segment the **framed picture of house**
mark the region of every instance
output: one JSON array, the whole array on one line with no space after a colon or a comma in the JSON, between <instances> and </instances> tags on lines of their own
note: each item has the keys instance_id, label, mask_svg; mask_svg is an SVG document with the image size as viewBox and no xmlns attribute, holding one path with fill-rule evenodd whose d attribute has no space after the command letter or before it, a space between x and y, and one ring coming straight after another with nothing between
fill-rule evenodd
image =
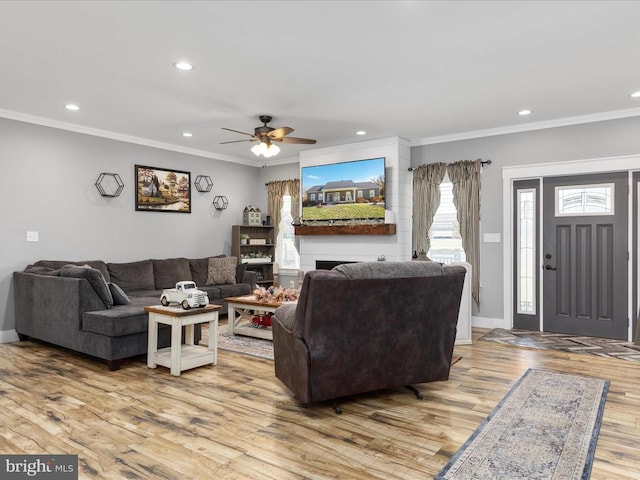
<instances>
[{"instance_id":1,"label":"framed picture of house","mask_svg":"<svg viewBox=\"0 0 640 480\"><path fill-rule=\"evenodd\" d=\"M140 211L147 211L191 213L191 189L190 172L163 169L149 166L135 165L136 190L135 201L135 210Z\"/></svg>"}]
</instances>

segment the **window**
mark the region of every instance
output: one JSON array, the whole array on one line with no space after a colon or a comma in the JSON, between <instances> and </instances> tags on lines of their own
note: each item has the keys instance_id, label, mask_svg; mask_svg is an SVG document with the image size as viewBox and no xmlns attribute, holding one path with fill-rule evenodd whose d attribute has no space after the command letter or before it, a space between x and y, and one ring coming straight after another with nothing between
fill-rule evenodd
<instances>
[{"instance_id":1,"label":"window","mask_svg":"<svg viewBox=\"0 0 640 480\"><path fill-rule=\"evenodd\" d=\"M517 296L516 301L517 313L536 315L536 272L535 268L536 226L536 189L518 189L517 194L517 206L518 210L516 248L517 264Z\"/></svg>"},{"instance_id":2,"label":"window","mask_svg":"<svg viewBox=\"0 0 640 480\"><path fill-rule=\"evenodd\" d=\"M298 270L300 265L300 257L295 244L295 230L292 224L293 220L291 213L291 196L286 194L283 198L283 206L281 212L281 218L278 235L276 242L275 260L278 264L280 269L287 269Z\"/></svg>"},{"instance_id":3,"label":"window","mask_svg":"<svg viewBox=\"0 0 640 480\"><path fill-rule=\"evenodd\" d=\"M608 215L615 215L613 202L614 194L614 183L609 184L561 186L555 188L555 213L557 217L567 216Z\"/></svg>"},{"instance_id":4,"label":"window","mask_svg":"<svg viewBox=\"0 0 640 480\"><path fill-rule=\"evenodd\" d=\"M446 175L444 179L440 185L441 201L438 209L434 217L434 220L429 232L429 236L431 244L427 256L434 261L446 264L456 262L462 262L466 261L466 256L462 244L459 225L457 218L457 211L453 202L452 184Z\"/></svg>"}]
</instances>

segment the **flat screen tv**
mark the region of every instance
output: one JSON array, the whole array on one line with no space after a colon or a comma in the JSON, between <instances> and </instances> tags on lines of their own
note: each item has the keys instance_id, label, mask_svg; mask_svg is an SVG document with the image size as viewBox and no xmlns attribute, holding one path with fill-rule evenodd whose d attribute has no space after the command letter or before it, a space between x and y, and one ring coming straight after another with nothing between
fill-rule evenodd
<instances>
[{"instance_id":1,"label":"flat screen tv","mask_svg":"<svg viewBox=\"0 0 640 480\"><path fill-rule=\"evenodd\" d=\"M330 223L334 221L369 220L373 223L384 221L385 211L385 157L367 159L305 167L301 168L302 210L302 221L306 224L321 223Z\"/></svg>"}]
</instances>

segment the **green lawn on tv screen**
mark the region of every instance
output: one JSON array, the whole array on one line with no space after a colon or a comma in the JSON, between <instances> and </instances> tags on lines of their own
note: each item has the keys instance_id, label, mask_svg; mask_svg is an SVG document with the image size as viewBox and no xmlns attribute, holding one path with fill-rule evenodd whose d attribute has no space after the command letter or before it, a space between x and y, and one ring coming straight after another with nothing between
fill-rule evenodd
<instances>
[{"instance_id":1,"label":"green lawn on tv screen","mask_svg":"<svg viewBox=\"0 0 640 480\"><path fill-rule=\"evenodd\" d=\"M361 218L368 219L384 219L385 215L385 208L381 205L366 203L355 203L351 204L324 205L321 207L312 206L308 207L303 207L303 221L340 220L345 220Z\"/></svg>"}]
</instances>

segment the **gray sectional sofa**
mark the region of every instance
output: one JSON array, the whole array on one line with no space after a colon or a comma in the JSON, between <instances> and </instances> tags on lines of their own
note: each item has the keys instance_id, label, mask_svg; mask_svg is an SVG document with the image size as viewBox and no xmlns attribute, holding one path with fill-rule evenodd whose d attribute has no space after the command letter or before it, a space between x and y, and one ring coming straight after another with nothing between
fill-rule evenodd
<instances>
[{"instance_id":1,"label":"gray sectional sofa","mask_svg":"<svg viewBox=\"0 0 640 480\"><path fill-rule=\"evenodd\" d=\"M225 297L250 294L256 286L256 273L245 270L243 263L236 266L235 283L209 284L209 259L222 257L152 259L123 263L107 263L101 260L81 261L42 260L30 265L23 272L14 272L14 289L16 316L16 331L21 339L33 338L106 360L111 370L117 370L124 359L147 353L148 314L144 310L145 306L159 304L162 289L174 287L177 281L190 280L196 282L198 288L207 292L211 303L223 306L221 313L227 313ZM159 346L169 346L169 328L161 328L159 335ZM196 335L199 339L200 331L197 327Z\"/></svg>"}]
</instances>

